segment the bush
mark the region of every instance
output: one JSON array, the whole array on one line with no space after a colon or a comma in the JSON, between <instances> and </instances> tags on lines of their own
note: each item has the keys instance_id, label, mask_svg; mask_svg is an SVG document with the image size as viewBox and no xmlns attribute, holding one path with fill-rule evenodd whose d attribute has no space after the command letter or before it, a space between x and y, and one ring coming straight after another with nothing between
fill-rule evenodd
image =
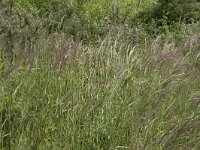
<instances>
[{"instance_id":1,"label":"bush","mask_svg":"<svg viewBox=\"0 0 200 150\"><path fill-rule=\"evenodd\" d=\"M137 24L142 24L146 29L151 30L159 27L170 26L175 24L176 23L186 23L186 24L199 21L200 19L200 1L198 0L184 0L186 1L178 0L158 0L158 4L152 8L146 11L141 12L136 15L136 17L134 17L134 22L137 22Z\"/></svg>"}]
</instances>

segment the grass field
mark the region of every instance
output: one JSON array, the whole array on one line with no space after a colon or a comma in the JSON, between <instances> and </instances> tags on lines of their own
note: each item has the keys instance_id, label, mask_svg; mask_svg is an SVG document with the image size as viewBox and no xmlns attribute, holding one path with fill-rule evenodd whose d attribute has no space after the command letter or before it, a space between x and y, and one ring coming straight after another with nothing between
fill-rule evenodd
<instances>
[{"instance_id":1,"label":"grass field","mask_svg":"<svg viewBox=\"0 0 200 150\"><path fill-rule=\"evenodd\" d=\"M38 28L37 35L31 30L42 22L33 18L31 28L24 28L19 30L17 26L12 27L13 32L17 27L17 32L10 38L4 34L0 35L0 129L0 150L89 150L123 150L127 149L134 150L199 150L200 146L200 34L200 26L198 22L193 24L181 25L175 30L154 36L150 35L140 28L131 28L121 25L111 25L108 33L97 41L86 43L79 39L72 39L69 33L59 32L47 34L45 30ZM96 10L88 9L88 13Z\"/></svg>"}]
</instances>

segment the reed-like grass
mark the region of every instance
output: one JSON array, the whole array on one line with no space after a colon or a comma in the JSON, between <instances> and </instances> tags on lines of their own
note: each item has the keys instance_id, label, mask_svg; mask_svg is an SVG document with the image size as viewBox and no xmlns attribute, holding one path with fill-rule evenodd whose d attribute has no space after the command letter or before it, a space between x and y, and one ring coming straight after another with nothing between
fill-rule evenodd
<instances>
[{"instance_id":1,"label":"reed-like grass","mask_svg":"<svg viewBox=\"0 0 200 150\"><path fill-rule=\"evenodd\" d=\"M12 8L13 5L0 2L0 47L0 150L74 150L118 150L122 149L139 150L199 150L200 144L200 38L200 26L198 22L186 25L178 23L173 26L165 26L165 30L153 35L148 34L141 26L124 25L110 16L131 18L142 6L144 1L148 1L146 8L151 0L145 0L140 2L122 1L119 5L116 0L112 10L109 6L110 13L102 1L94 4L90 0L83 5L84 14L73 12L74 7L70 8L68 17L64 22L63 11L53 10L45 17L37 10ZM129 5L138 9L125 16ZM92 13L103 12L99 16ZM121 12L117 13L118 8ZM105 18L100 20L97 18Z\"/></svg>"},{"instance_id":2,"label":"reed-like grass","mask_svg":"<svg viewBox=\"0 0 200 150\"><path fill-rule=\"evenodd\" d=\"M185 38L178 45L172 42L165 42L161 36L153 39L140 39L140 42L129 45L124 41L121 35L113 36L108 36L96 46L83 45L81 41L71 41L67 40L67 35L58 33L46 37L41 35L36 39L34 43L27 42L23 48L19 47L18 42L14 47L13 55L15 56L12 63L8 64L8 60L3 56L0 62L0 71L1 75L0 82L0 149L23 150L33 149L44 150L48 149L59 150L63 149L76 150L115 150L120 149L143 150L159 150L163 149L170 150L187 149L198 150L200 146L200 86L200 70L199 66L200 56L199 46L200 41L198 35L189 36Z\"/></svg>"}]
</instances>

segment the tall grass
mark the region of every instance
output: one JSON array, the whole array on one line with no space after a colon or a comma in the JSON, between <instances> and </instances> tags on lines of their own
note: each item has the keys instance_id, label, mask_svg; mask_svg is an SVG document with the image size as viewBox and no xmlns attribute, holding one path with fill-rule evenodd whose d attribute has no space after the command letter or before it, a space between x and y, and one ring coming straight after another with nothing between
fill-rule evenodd
<instances>
[{"instance_id":1,"label":"tall grass","mask_svg":"<svg viewBox=\"0 0 200 150\"><path fill-rule=\"evenodd\" d=\"M11 65L6 65L6 61L0 61L0 66L4 66L4 69L1 68L0 111L0 125L1 129L0 136L0 145L1 149L91 149L149 149L192 149L196 150L200 147L199 139L200 112L199 105L200 94L199 89L200 78L199 61L199 36L188 36L176 47L173 42L164 42L160 36L153 39L145 39L133 46L124 44L123 38L119 34L114 37L108 35L97 47L84 45L79 41L68 41L65 34L53 34L47 37L41 36L31 45L23 50L23 55L15 56ZM13 50L21 49L17 47Z\"/></svg>"},{"instance_id":2,"label":"tall grass","mask_svg":"<svg viewBox=\"0 0 200 150\"><path fill-rule=\"evenodd\" d=\"M198 22L191 24L175 24L172 30L168 25L165 31L157 35L150 35L142 28L134 26L130 28L129 24L116 23L114 18L112 23L98 24L94 28L96 15L92 16L93 11L100 11L103 6L103 0L93 9L89 9L92 3L85 3L82 9L87 10L81 19L73 11L63 24L61 12L51 12L46 16L42 16L38 10L16 9L2 6L0 21L0 150L8 150L37 150L56 149L77 150L116 150L120 149L141 150L176 150L187 149L198 150L200 146L200 56L200 27ZM121 14L125 15L123 11L130 4L136 5L130 1L123 1L120 6ZM118 4L113 9L116 17ZM138 3L137 12L141 7L141 3ZM105 11L106 15L112 14Z\"/></svg>"}]
</instances>

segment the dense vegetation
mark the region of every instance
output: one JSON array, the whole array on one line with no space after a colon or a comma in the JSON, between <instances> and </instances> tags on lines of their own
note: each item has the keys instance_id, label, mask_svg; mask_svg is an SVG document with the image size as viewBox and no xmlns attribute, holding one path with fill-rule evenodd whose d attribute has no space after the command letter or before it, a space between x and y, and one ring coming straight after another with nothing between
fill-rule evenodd
<instances>
[{"instance_id":1,"label":"dense vegetation","mask_svg":"<svg viewBox=\"0 0 200 150\"><path fill-rule=\"evenodd\" d=\"M116 150L120 149L141 150L198 150L200 146L200 25L200 4L198 0L144 0L140 1L134 0L90 0L86 1L82 0L0 0L0 150L45 150L51 149L60 150L64 149L75 150Z\"/></svg>"}]
</instances>

